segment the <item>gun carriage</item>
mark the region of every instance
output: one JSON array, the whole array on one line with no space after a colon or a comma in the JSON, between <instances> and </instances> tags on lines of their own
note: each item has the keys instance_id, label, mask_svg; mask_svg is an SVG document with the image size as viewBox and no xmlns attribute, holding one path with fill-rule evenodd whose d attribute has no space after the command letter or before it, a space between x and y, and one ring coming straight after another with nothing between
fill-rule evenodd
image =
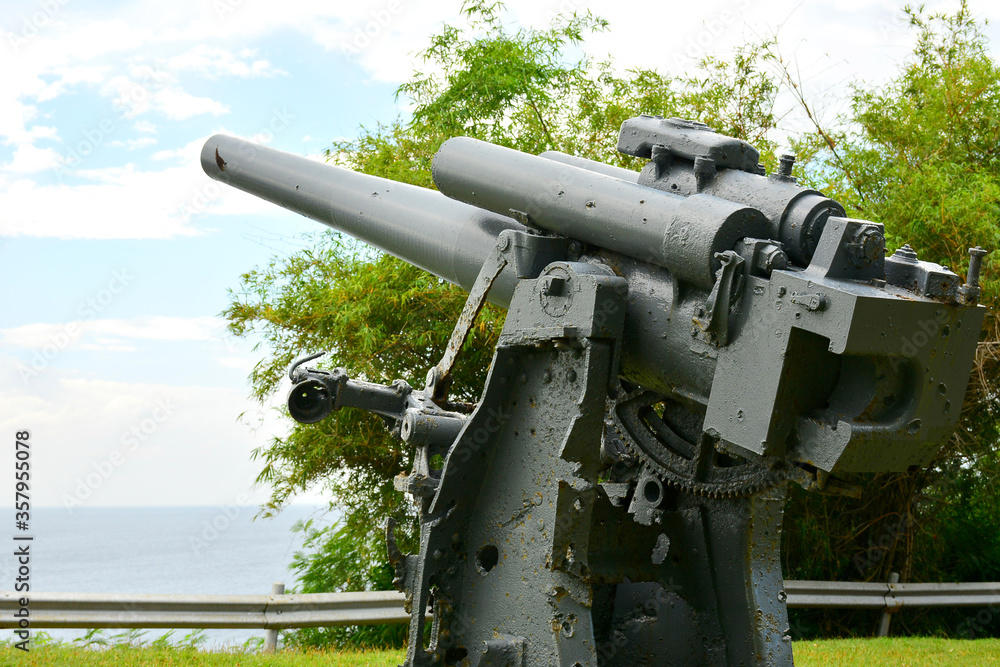
<instances>
[{"instance_id":1,"label":"gun carriage","mask_svg":"<svg viewBox=\"0 0 1000 667\"><path fill-rule=\"evenodd\" d=\"M840 204L795 182L789 155L774 174L765 175L755 147L690 121L643 116L624 122L617 149L648 161L638 173L554 152L533 156L461 136L445 142L432 163L437 192L356 173L220 135L206 142L201 161L209 176L336 228L466 289L470 294L443 357L419 389L400 380L388 387L350 378L345 371L292 365L289 410L298 421L314 422L345 406L374 411L415 451L413 470L396 483L413 498L420 515L420 552L401 554L388 526L388 552L411 613L407 666L781 665L793 663L779 558L782 510L787 482L826 492L853 492L844 473L902 471L927 465L957 424L985 310L977 304L980 249L974 249L967 283L945 267L920 260L907 245L886 258L883 225L848 218ZM471 410L448 402L451 369L477 314L486 300L509 309L481 398Z\"/></svg>"}]
</instances>

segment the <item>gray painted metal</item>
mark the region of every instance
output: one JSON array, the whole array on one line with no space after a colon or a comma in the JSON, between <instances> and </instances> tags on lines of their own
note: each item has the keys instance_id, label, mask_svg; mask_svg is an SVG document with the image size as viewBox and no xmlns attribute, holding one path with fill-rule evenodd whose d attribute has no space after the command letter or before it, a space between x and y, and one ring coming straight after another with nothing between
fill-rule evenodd
<instances>
[{"instance_id":1,"label":"gray painted metal","mask_svg":"<svg viewBox=\"0 0 1000 667\"><path fill-rule=\"evenodd\" d=\"M556 151L547 151L539 154L539 157L551 160L579 168L585 169L630 182L636 183L640 175L638 172L579 157Z\"/></svg>"},{"instance_id":2,"label":"gray painted metal","mask_svg":"<svg viewBox=\"0 0 1000 667\"><path fill-rule=\"evenodd\" d=\"M481 310L485 304L488 294L494 283L508 263L503 250L509 248L511 243L510 234L502 234L498 241L498 247L485 261L449 339L443 358L428 374L427 387L435 399L444 399L451 381L451 374L458 354L465 342Z\"/></svg>"},{"instance_id":3,"label":"gray painted metal","mask_svg":"<svg viewBox=\"0 0 1000 667\"><path fill-rule=\"evenodd\" d=\"M621 128L617 148L623 154L655 160L658 154L667 153L694 162L700 160L710 169L717 170L725 168L745 171L749 173L757 173L760 155L757 149L744 141L716 133L706 125L696 121L647 115L643 115L624 121Z\"/></svg>"},{"instance_id":4,"label":"gray painted metal","mask_svg":"<svg viewBox=\"0 0 1000 667\"><path fill-rule=\"evenodd\" d=\"M278 629L274 628L268 628L265 635L263 651L266 653L272 653L277 649L278 637ZM285 588L284 583L280 582L272 583L271 596L279 596L284 594Z\"/></svg>"},{"instance_id":5,"label":"gray painted metal","mask_svg":"<svg viewBox=\"0 0 1000 667\"><path fill-rule=\"evenodd\" d=\"M700 123L646 116L625 121L618 148L628 154L650 159L637 180L640 185L687 196L703 193L752 207L765 215L771 226L769 238L781 241L789 255L799 266L807 266L828 217L846 215L841 205L818 192L798 186L789 173L795 156L784 156L781 164L786 169L764 179L762 166L749 164L757 159L757 150L743 142L718 134Z\"/></svg>"},{"instance_id":6,"label":"gray painted metal","mask_svg":"<svg viewBox=\"0 0 1000 667\"><path fill-rule=\"evenodd\" d=\"M513 214L525 223L667 268L678 278L704 288L711 288L719 263L714 254L729 249L741 238L765 236L769 224L758 210L700 193L688 197L656 190L624 180L465 137L456 137L444 142L433 162L433 180L441 192L452 198L500 214Z\"/></svg>"},{"instance_id":7,"label":"gray painted metal","mask_svg":"<svg viewBox=\"0 0 1000 667\"><path fill-rule=\"evenodd\" d=\"M932 607L976 607L986 608L1000 605L1000 582L936 583L887 583L800 581L785 581L784 585L787 596L787 606L794 608L861 608L898 610L905 608Z\"/></svg>"},{"instance_id":8,"label":"gray painted metal","mask_svg":"<svg viewBox=\"0 0 1000 667\"><path fill-rule=\"evenodd\" d=\"M786 581L783 586L787 596L786 603L789 608L838 608L881 609L886 607L886 596L890 593L887 583L812 581Z\"/></svg>"},{"instance_id":9,"label":"gray painted metal","mask_svg":"<svg viewBox=\"0 0 1000 667\"><path fill-rule=\"evenodd\" d=\"M877 634L878 637L887 637L889 634L891 624L892 614L899 609L886 607L881 616ZM899 583L900 576L898 572L892 572L889 577L888 584L891 586Z\"/></svg>"},{"instance_id":10,"label":"gray painted metal","mask_svg":"<svg viewBox=\"0 0 1000 667\"><path fill-rule=\"evenodd\" d=\"M402 554L388 525L388 552L411 619L407 667L446 666L788 665L792 660L778 552L786 483L791 480L809 489L853 493L842 473L903 470L927 464L958 419L985 309L974 306L976 286L904 249L886 260L882 225L843 217L841 205L795 183L792 156L784 156L778 173L764 177L754 147L687 121L640 116L623 124L620 150L650 160L638 177L561 155L533 156L461 137L446 141L433 162L434 181L449 198L266 150L244 157L247 145L215 136L202 154L208 174L332 225L472 290L448 351L421 391L399 381L388 387L349 379L345 370L293 367L289 409L303 421L315 421L341 406L361 407L383 417L392 432L415 448L413 470L395 485L411 495L420 517L420 551ZM469 411L444 401L445 377L484 298L510 307L482 397ZM841 596L841 605L877 602L864 586ZM422 622L429 609L435 621L426 642ZM905 588L893 589L892 604L906 598Z\"/></svg>"},{"instance_id":11,"label":"gray painted metal","mask_svg":"<svg viewBox=\"0 0 1000 667\"><path fill-rule=\"evenodd\" d=\"M44 593L21 594L4 592L0 594L0 628L16 628L18 620L12 616L20 597L29 597L31 628L279 628L360 625L407 622L411 617L402 608L403 595L395 592L373 592L294 595L150 595L128 594Z\"/></svg>"},{"instance_id":12,"label":"gray painted metal","mask_svg":"<svg viewBox=\"0 0 1000 667\"><path fill-rule=\"evenodd\" d=\"M511 218L459 203L427 189L369 176L224 135L215 135L206 142L201 154L201 166L209 176L337 229L467 289L472 285L502 230L524 228ZM496 294L511 295L513 282L497 285Z\"/></svg>"}]
</instances>

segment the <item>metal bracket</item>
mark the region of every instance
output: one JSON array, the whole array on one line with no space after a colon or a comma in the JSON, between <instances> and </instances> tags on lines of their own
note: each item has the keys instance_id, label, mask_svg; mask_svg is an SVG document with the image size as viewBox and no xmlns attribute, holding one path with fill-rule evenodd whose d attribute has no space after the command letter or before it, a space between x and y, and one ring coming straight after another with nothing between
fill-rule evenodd
<instances>
[{"instance_id":1,"label":"metal bracket","mask_svg":"<svg viewBox=\"0 0 1000 667\"><path fill-rule=\"evenodd\" d=\"M827 307L828 300L822 293L801 293L793 292L789 300L792 304L801 305L811 312L822 311Z\"/></svg>"}]
</instances>

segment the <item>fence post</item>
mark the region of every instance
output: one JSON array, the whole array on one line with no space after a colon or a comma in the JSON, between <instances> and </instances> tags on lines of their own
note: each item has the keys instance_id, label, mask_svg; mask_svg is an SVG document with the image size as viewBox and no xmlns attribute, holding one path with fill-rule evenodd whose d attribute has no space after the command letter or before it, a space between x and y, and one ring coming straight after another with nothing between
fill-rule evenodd
<instances>
[{"instance_id":1,"label":"fence post","mask_svg":"<svg viewBox=\"0 0 1000 667\"><path fill-rule=\"evenodd\" d=\"M878 630L877 637L887 637L889 633L890 624L892 613L895 613L895 610L890 610L887 606L882 615ZM889 574L888 584L895 584L899 582L900 575L896 571Z\"/></svg>"},{"instance_id":2,"label":"fence post","mask_svg":"<svg viewBox=\"0 0 1000 667\"><path fill-rule=\"evenodd\" d=\"M278 629L272 629L268 628L265 633L264 650L265 653L272 653L276 651L278 634ZM280 595L284 594L285 585L281 582L276 582L272 584L271 595Z\"/></svg>"}]
</instances>

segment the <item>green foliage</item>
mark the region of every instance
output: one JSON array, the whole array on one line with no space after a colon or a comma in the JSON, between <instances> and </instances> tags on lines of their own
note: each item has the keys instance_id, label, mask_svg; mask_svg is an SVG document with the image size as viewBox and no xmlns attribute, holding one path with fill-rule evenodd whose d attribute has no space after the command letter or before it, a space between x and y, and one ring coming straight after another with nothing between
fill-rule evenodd
<instances>
[{"instance_id":1,"label":"green foliage","mask_svg":"<svg viewBox=\"0 0 1000 667\"><path fill-rule=\"evenodd\" d=\"M357 539L357 530L350 524L358 518L350 515L346 521L319 528L310 521L296 525L295 530L304 532L303 552L296 553L291 567L297 574L298 586L295 593L339 592L365 589L392 590L393 568L377 555L370 552L370 543ZM284 645L301 648L331 646L378 647L382 648L402 646L407 634L407 625L374 625L355 627L328 627L306 628L284 633ZM385 549L380 533L379 546Z\"/></svg>"},{"instance_id":2,"label":"green foliage","mask_svg":"<svg viewBox=\"0 0 1000 667\"><path fill-rule=\"evenodd\" d=\"M799 148L814 160L804 168L825 191L837 193L850 213L885 223L890 248L908 243L923 256L965 272L969 258L966 248L977 244L987 248L1000 248L1000 66L990 57L986 39L965 1L954 14L925 14L920 10L906 9L910 25L917 33L917 45L899 75L883 86L869 87L857 83L853 88L851 114L840 130L826 134L837 137L835 153L819 132L800 138ZM988 303L995 309L1000 291L1000 263L995 252L985 262L984 276Z\"/></svg>"},{"instance_id":3,"label":"green foliage","mask_svg":"<svg viewBox=\"0 0 1000 667\"><path fill-rule=\"evenodd\" d=\"M461 28L447 24L421 55L425 63L433 65L434 74L415 72L410 82L403 84L398 91L416 104L410 127L419 135L441 140L458 135L472 136L521 150L536 152L540 144L554 149L558 144L556 122L571 99L590 84L586 59L567 63L564 55L567 47L578 47L587 33L606 29L606 22L589 14L557 17L547 30L521 28L512 33L502 24L502 3L474 0L462 5L468 25Z\"/></svg>"},{"instance_id":4,"label":"green foliage","mask_svg":"<svg viewBox=\"0 0 1000 667\"><path fill-rule=\"evenodd\" d=\"M767 134L778 124L773 108L779 87L760 65L769 57L769 42L741 47L730 59L706 58L691 76L674 79L650 69L635 69L616 75L612 61L595 62L581 51L588 34L608 29L606 21L590 14L558 16L547 30L521 28L512 32L503 22L501 3L466 2L463 7L465 26L446 25L421 55L429 73L417 72L397 92L416 104L411 119L361 131L359 138L334 144L328 155L333 161L363 172L432 188L429 163L442 142L454 136L465 135L534 154L552 149L629 168L641 167L641 161L616 152L617 137L622 121L643 113L700 120L727 134L743 138L760 147L771 165L774 144ZM569 49L582 53L575 61L566 59Z\"/></svg>"},{"instance_id":5,"label":"green foliage","mask_svg":"<svg viewBox=\"0 0 1000 667\"><path fill-rule=\"evenodd\" d=\"M884 223L890 248L909 243L924 259L952 266L959 274L967 270L970 245L1000 248L1000 69L988 54L986 39L964 1L954 14L929 14L907 8L908 22L917 35L916 48L896 77L880 87L853 86L851 112L833 129L821 127L795 140L803 180L840 198L850 214ZM900 572L903 581L985 581L1000 577L1000 524L996 512L1000 496L995 480L1000 472L1000 414L997 324L991 313L979 349L976 368L957 431L931 468L914 473L863 476L864 500L834 499L793 491L788 508L783 545L786 576L806 579L885 580L892 571ZM852 633L863 613L793 611L804 635ZM959 611L906 613L905 627L912 632L956 632L965 614ZM984 265L983 302L994 311L1000 303L1000 265L994 252Z\"/></svg>"}]
</instances>

